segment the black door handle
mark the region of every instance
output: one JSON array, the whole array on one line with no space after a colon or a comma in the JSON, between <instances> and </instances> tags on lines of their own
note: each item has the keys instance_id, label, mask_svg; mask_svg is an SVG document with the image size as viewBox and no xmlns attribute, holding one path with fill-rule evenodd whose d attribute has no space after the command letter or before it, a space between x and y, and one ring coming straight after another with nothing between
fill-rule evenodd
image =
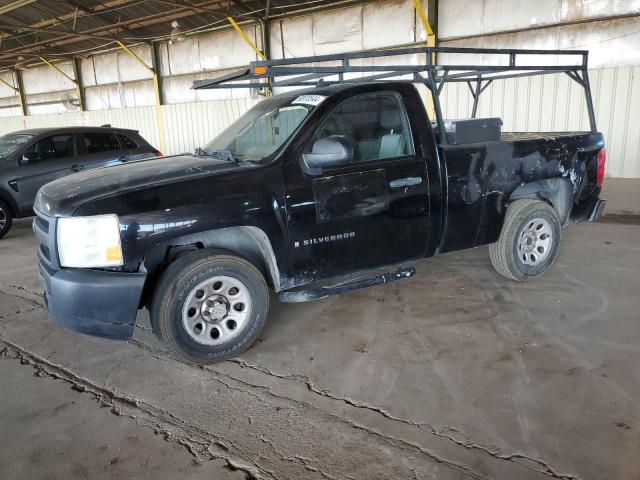
<instances>
[{"instance_id":1,"label":"black door handle","mask_svg":"<svg viewBox=\"0 0 640 480\"><path fill-rule=\"evenodd\" d=\"M404 178L393 180L388 184L392 188L399 188L413 186L421 184L423 180L422 177L408 177Z\"/></svg>"},{"instance_id":2,"label":"black door handle","mask_svg":"<svg viewBox=\"0 0 640 480\"><path fill-rule=\"evenodd\" d=\"M84 167L82 165L76 164L72 166L71 169L74 172L78 172L84 169Z\"/></svg>"}]
</instances>

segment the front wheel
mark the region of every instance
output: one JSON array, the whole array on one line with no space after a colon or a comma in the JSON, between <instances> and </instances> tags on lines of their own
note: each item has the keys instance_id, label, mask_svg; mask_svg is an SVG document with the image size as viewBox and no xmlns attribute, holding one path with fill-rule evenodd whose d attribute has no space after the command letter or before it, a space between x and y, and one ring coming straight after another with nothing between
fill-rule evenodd
<instances>
[{"instance_id":1,"label":"front wheel","mask_svg":"<svg viewBox=\"0 0 640 480\"><path fill-rule=\"evenodd\" d=\"M558 254L561 237L561 229L559 217L555 209L543 201L528 199L522 199L514 202L508 207L505 219L499 239L489 247L491 261L497 272L508 278L519 281L537 278L547 271L554 262Z\"/></svg>"},{"instance_id":2,"label":"front wheel","mask_svg":"<svg viewBox=\"0 0 640 480\"><path fill-rule=\"evenodd\" d=\"M13 216L11 211L8 205L4 201L0 200L0 238L2 238L10 229L12 225Z\"/></svg>"},{"instance_id":3,"label":"front wheel","mask_svg":"<svg viewBox=\"0 0 640 480\"><path fill-rule=\"evenodd\" d=\"M208 249L183 255L171 264L163 274L155 293L151 307L151 321L154 332L179 358L189 363L208 364L237 356L253 344L266 322L269 306L269 291L263 276L252 264L243 259L224 252L213 252Z\"/></svg>"}]
</instances>

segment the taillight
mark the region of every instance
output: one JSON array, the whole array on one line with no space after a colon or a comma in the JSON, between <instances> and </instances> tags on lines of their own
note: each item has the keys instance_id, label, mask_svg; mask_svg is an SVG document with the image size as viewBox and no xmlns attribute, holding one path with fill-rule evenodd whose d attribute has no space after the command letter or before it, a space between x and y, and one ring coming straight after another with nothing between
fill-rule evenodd
<instances>
[{"instance_id":1,"label":"taillight","mask_svg":"<svg viewBox=\"0 0 640 480\"><path fill-rule=\"evenodd\" d=\"M159 157L163 156L163 153L161 151L157 150L156 150L153 152L155 156Z\"/></svg>"},{"instance_id":2,"label":"taillight","mask_svg":"<svg viewBox=\"0 0 640 480\"><path fill-rule=\"evenodd\" d=\"M606 149L602 148L598 153L597 160L596 186L601 187L603 183L605 175L606 155Z\"/></svg>"}]
</instances>

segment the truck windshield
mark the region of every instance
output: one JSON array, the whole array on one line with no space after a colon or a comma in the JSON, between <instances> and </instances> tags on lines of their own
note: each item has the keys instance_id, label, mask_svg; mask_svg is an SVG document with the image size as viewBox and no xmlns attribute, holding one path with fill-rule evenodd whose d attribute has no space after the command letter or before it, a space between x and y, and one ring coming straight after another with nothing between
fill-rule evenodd
<instances>
[{"instance_id":1,"label":"truck windshield","mask_svg":"<svg viewBox=\"0 0 640 480\"><path fill-rule=\"evenodd\" d=\"M25 143L35 136L33 134L29 134L11 133L0 137L0 160L3 160L7 158Z\"/></svg>"},{"instance_id":2,"label":"truck windshield","mask_svg":"<svg viewBox=\"0 0 640 480\"><path fill-rule=\"evenodd\" d=\"M217 152L230 152L234 158L240 161L248 161L262 163L266 163L270 161L273 155L279 148L294 132L311 111L325 98L319 95L301 95L299 96L275 97L262 101L248 111L199 152L203 154L215 156Z\"/></svg>"}]
</instances>

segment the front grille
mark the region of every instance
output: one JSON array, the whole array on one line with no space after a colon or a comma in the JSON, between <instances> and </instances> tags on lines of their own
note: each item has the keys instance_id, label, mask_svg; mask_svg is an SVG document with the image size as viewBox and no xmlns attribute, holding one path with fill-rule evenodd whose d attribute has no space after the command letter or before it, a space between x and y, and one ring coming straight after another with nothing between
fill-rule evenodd
<instances>
[{"instance_id":1,"label":"front grille","mask_svg":"<svg viewBox=\"0 0 640 480\"><path fill-rule=\"evenodd\" d=\"M57 253L55 242L55 231L56 219L52 217L48 217L36 210L36 217L33 224L33 227L36 237L40 243L39 250L39 257L41 260L47 267L55 269L59 268Z\"/></svg>"}]
</instances>

